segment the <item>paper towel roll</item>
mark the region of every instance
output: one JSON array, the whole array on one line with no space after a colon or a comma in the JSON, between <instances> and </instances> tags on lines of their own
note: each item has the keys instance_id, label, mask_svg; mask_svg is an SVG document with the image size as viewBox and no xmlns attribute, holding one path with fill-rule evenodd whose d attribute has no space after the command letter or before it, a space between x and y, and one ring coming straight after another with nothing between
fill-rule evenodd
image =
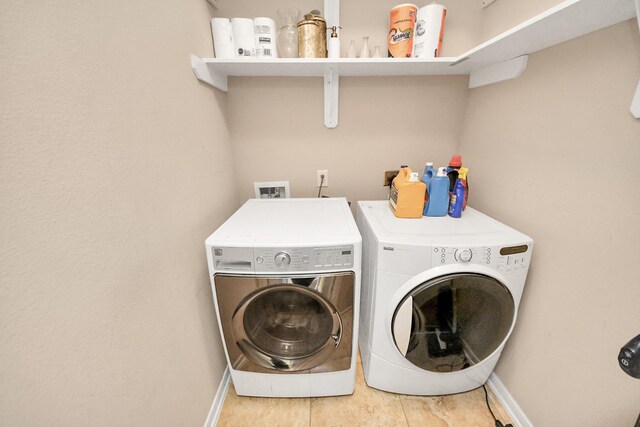
<instances>
[{"instance_id":1,"label":"paper towel roll","mask_svg":"<svg viewBox=\"0 0 640 427\"><path fill-rule=\"evenodd\" d=\"M234 53L236 57L256 57L256 51L253 19L243 18L232 18L231 21L233 33Z\"/></svg>"},{"instance_id":2,"label":"paper towel roll","mask_svg":"<svg viewBox=\"0 0 640 427\"><path fill-rule=\"evenodd\" d=\"M276 29L275 22L273 19L266 17L256 17L254 20L254 28L256 51L256 55L259 57L273 58L277 57L276 48Z\"/></svg>"},{"instance_id":3,"label":"paper towel roll","mask_svg":"<svg viewBox=\"0 0 640 427\"><path fill-rule=\"evenodd\" d=\"M446 8L435 2L419 9L417 13L413 50L413 57L418 58L432 58L440 56L446 13Z\"/></svg>"},{"instance_id":4,"label":"paper towel roll","mask_svg":"<svg viewBox=\"0 0 640 427\"><path fill-rule=\"evenodd\" d=\"M231 21L225 18L213 18L211 21L214 49L216 58L232 58L235 56L234 52L233 35Z\"/></svg>"}]
</instances>

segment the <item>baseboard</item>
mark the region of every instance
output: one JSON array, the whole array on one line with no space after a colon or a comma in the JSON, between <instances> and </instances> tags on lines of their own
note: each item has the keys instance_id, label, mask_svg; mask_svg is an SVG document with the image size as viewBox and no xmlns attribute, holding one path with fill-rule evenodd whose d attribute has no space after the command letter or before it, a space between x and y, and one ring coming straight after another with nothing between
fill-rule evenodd
<instances>
[{"instance_id":1,"label":"baseboard","mask_svg":"<svg viewBox=\"0 0 640 427\"><path fill-rule=\"evenodd\" d=\"M495 373L492 373L487 382L502 405L514 423L515 426L520 427L533 427L533 425L519 405L517 403L506 387Z\"/></svg>"},{"instance_id":2,"label":"baseboard","mask_svg":"<svg viewBox=\"0 0 640 427\"><path fill-rule=\"evenodd\" d=\"M204 427L214 427L217 425L224 402L228 391L231 380L229 367L226 367L222 377L218 388L213 400L211 407L204 425Z\"/></svg>"}]
</instances>

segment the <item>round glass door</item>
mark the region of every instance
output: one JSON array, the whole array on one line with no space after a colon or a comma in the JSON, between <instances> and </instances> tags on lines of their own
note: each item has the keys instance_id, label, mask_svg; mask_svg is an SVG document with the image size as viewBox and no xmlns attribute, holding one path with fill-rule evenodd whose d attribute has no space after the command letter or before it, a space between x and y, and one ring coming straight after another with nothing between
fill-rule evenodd
<instances>
[{"instance_id":1,"label":"round glass door","mask_svg":"<svg viewBox=\"0 0 640 427\"><path fill-rule=\"evenodd\" d=\"M515 318L515 307L513 298L509 290L499 281L491 277L478 274L453 274L436 278L419 285L403 299L394 313L392 326L395 343L398 349L412 364L428 371L437 372L450 372L462 370L481 362L496 350L507 337Z\"/></svg>"},{"instance_id":2,"label":"round glass door","mask_svg":"<svg viewBox=\"0 0 640 427\"><path fill-rule=\"evenodd\" d=\"M342 326L340 318L332 304L319 294L303 286L287 284L270 286L259 290L250 295L240 304L233 317L233 336L245 355L253 361L264 367L282 370L299 370L308 369L326 360L341 340Z\"/></svg>"}]
</instances>

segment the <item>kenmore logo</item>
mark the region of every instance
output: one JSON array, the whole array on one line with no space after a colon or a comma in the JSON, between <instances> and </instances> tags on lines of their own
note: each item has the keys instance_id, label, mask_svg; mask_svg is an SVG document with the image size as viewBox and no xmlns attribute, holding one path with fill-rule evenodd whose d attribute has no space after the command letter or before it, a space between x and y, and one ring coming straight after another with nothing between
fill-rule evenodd
<instances>
[{"instance_id":1,"label":"kenmore logo","mask_svg":"<svg viewBox=\"0 0 640 427\"><path fill-rule=\"evenodd\" d=\"M393 247L383 246L383 250L392 251L394 251L394 248Z\"/></svg>"}]
</instances>

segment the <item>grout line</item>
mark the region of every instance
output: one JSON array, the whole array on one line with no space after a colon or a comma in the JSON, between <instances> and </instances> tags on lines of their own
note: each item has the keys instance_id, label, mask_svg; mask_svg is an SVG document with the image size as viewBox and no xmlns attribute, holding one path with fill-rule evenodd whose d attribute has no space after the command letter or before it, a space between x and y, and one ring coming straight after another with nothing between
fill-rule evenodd
<instances>
[{"instance_id":1,"label":"grout line","mask_svg":"<svg viewBox=\"0 0 640 427\"><path fill-rule=\"evenodd\" d=\"M398 395L398 398L400 402L403 413L407 427L409 427L409 420L408 420L405 408L403 401L403 399L401 395Z\"/></svg>"}]
</instances>

